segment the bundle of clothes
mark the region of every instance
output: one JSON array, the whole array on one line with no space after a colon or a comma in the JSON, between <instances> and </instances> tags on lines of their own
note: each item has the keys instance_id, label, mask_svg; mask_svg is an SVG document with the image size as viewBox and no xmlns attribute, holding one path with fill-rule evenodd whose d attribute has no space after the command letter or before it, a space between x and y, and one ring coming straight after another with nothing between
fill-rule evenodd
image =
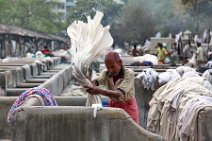
<instances>
[{"instance_id":1,"label":"bundle of clothes","mask_svg":"<svg viewBox=\"0 0 212 141\"><path fill-rule=\"evenodd\" d=\"M47 89L38 87L33 87L35 88L30 88L25 91L22 93L20 95L15 101L11 107L7 117L7 121L11 126L14 121L14 118L15 112L19 111L21 107L25 104L27 100L33 97L37 98L41 104L41 106L58 106L58 105L54 97L53 96L52 92Z\"/></svg>"},{"instance_id":2,"label":"bundle of clothes","mask_svg":"<svg viewBox=\"0 0 212 141\"><path fill-rule=\"evenodd\" d=\"M203 140L205 136L198 130L198 119L199 113L207 108L212 108L212 87L211 83L212 77L211 75L212 69L206 71L201 75L192 68L186 67L180 67L171 71L169 70L160 74L156 73L153 69L147 69L137 76L142 82L145 88L150 89L157 89L154 87L157 81L160 87L153 93L153 97L149 103L150 107L147 120L147 130L162 136L167 140L172 141L192 141Z\"/></svg>"}]
</instances>

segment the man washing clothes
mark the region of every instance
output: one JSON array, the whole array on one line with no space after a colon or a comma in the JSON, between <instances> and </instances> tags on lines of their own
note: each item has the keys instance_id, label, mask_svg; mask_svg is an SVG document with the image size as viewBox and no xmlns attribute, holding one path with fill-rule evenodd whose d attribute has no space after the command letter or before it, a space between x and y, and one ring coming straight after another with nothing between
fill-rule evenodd
<instances>
[{"instance_id":1,"label":"man washing clothes","mask_svg":"<svg viewBox=\"0 0 212 141\"><path fill-rule=\"evenodd\" d=\"M138 111L137 103L135 97L134 76L134 71L130 69L126 68L122 65L122 60L119 55L118 53L114 52L110 51L112 52L107 53L105 57L105 61L106 69L102 71L98 77L94 80L91 82L93 82L93 86L86 86L87 90L87 92L93 95L98 95L100 94L106 96L110 98L109 107L121 108L122 109L126 111L132 118L135 122L139 124ZM109 89L103 89L96 87L100 85L104 85Z\"/></svg>"}]
</instances>

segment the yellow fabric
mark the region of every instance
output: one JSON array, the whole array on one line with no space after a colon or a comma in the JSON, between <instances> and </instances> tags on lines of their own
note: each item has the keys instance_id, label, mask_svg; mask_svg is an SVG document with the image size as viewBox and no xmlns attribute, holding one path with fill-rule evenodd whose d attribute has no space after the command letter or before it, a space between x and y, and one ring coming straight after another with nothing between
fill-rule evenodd
<instances>
[{"instance_id":1,"label":"yellow fabric","mask_svg":"<svg viewBox=\"0 0 212 141\"><path fill-rule=\"evenodd\" d=\"M167 53L166 49L164 48L162 48L162 49L158 47L157 50L158 61L163 61L164 60Z\"/></svg>"},{"instance_id":2,"label":"yellow fabric","mask_svg":"<svg viewBox=\"0 0 212 141\"><path fill-rule=\"evenodd\" d=\"M96 79L99 83L99 85L103 85L107 87L107 89L111 90L112 88L115 89L121 89L125 94L124 93L124 98L122 99L117 100L120 101L125 101L130 100L130 99L135 97L135 93L134 80L134 71L130 69L126 68L124 70L124 78L120 78L114 85L115 86L111 86L111 82L109 76L108 78L106 74L107 70L106 69L102 71L98 77Z\"/></svg>"}]
</instances>

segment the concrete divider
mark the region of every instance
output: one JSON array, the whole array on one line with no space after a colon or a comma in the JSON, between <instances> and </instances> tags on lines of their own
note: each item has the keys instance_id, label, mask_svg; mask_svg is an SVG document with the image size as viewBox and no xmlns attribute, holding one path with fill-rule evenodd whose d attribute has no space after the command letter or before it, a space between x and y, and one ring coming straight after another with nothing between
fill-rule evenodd
<instances>
[{"instance_id":1,"label":"concrete divider","mask_svg":"<svg viewBox=\"0 0 212 141\"><path fill-rule=\"evenodd\" d=\"M63 91L65 89L72 79L72 66L70 65L66 68L68 69L64 69L64 71L62 73L63 81L64 85L63 86ZM62 91L61 90L61 92L62 92Z\"/></svg>"},{"instance_id":2,"label":"concrete divider","mask_svg":"<svg viewBox=\"0 0 212 141\"><path fill-rule=\"evenodd\" d=\"M37 82L38 83L33 82L35 83L26 83L26 78L25 69L22 67L24 66L16 68L16 79L17 83L16 81L16 87L19 88L30 88L39 86L41 83Z\"/></svg>"},{"instance_id":3,"label":"concrete divider","mask_svg":"<svg viewBox=\"0 0 212 141\"><path fill-rule=\"evenodd\" d=\"M47 80L42 84L41 83L40 87L49 89L54 95L59 95L63 90L64 85L62 75L60 72L58 73Z\"/></svg>"},{"instance_id":4,"label":"concrete divider","mask_svg":"<svg viewBox=\"0 0 212 141\"><path fill-rule=\"evenodd\" d=\"M0 139L11 138L11 127L8 125L7 120L7 115L11 107L14 102L18 97L14 97L12 96L10 97L0 97L0 112L1 110L0 119ZM86 104L87 96L55 96L55 98L59 106L85 106ZM102 101L109 100L105 97L102 97Z\"/></svg>"},{"instance_id":5,"label":"concrete divider","mask_svg":"<svg viewBox=\"0 0 212 141\"><path fill-rule=\"evenodd\" d=\"M52 72L43 72L44 74L39 75L42 71L39 64L35 63L25 65L15 66L17 65L14 66L9 63L6 64L9 66L0 66L1 69L2 67L2 70L0 72L0 76L1 80L0 85L1 87L5 92L8 96L16 96L28 88L36 87L43 83L47 79L54 75L63 69L64 68L58 68L58 67ZM60 81L61 82L57 83L59 87L61 85L63 86L58 88L62 88L67 85L70 81L70 79L71 75L67 75L67 74L66 70L64 73L65 73L66 76L62 76L64 75L63 73L59 74L61 75ZM8 69L6 68L11 68L10 71L4 71L3 69ZM56 81L52 82L49 82L54 84ZM16 63L20 63L20 61L19 59L19 61ZM16 62L12 62L13 65ZM21 62L23 65L24 63L25 62ZM54 85L54 86L55 87L57 85ZM60 91L62 90L60 89L59 89Z\"/></svg>"},{"instance_id":6,"label":"concrete divider","mask_svg":"<svg viewBox=\"0 0 212 141\"><path fill-rule=\"evenodd\" d=\"M53 68L55 66L60 64L61 60L61 58L59 57L53 57L49 58L53 61L51 61L46 58L22 58L7 60L7 62L1 63L0 64L1 65L9 65L7 64L16 65L20 65L31 64L36 62L36 60L38 60L44 63L45 64L47 69Z\"/></svg>"},{"instance_id":7,"label":"concrete divider","mask_svg":"<svg viewBox=\"0 0 212 141\"><path fill-rule=\"evenodd\" d=\"M34 79L32 73L30 66L31 65L24 65L23 68L24 72L24 76L25 82L32 83L42 83L46 81L46 79Z\"/></svg>"},{"instance_id":8,"label":"concrete divider","mask_svg":"<svg viewBox=\"0 0 212 141\"><path fill-rule=\"evenodd\" d=\"M41 83L40 87L49 89L54 95L60 95L60 94L68 84L71 80L72 76L72 67L73 66L69 65L67 66L62 70L53 76L42 84Z\"/></svg>"},{"instance_id":9,"label":"concrete divider","mask_svg":"<svg viewBox=\"0 0 212 141\"><path fill-rule=\"evenodd\" d=\"M140 81L141 80L135 79L135 82L136 98L139 110L139 113L140 125L145 128L146 126L146 121L149 109L149 102L152 97L152 94L155 92L150 90L145 90L142 85ZM54 95L60 95L61 93L69 83L71 80L71 70L72 72L71 66L67 66L67 64L64 69L42 84L40 86L44 88L46 88L53 92ZM15 88L9 89L8 87L8 92L9 96L16 96L20 94L22 92L28 88L19 89Z\"/></svg>"},{"instance_id":10,"label":"concrete divider","mask_svg":"<svg viewBox=\"0 0 212 141\"><path fill-rule=\"evenodd\" d=\"M13 70L4 71L0 72L0 81L1 79L0 84L1 88L5 90L9 87L15 87L16 85L16 70L15 69Z\"/></svg>"},{"instance_id":11,"label":"concrete divider","mask_svg":"<svg viewBox=\"0 0 212 141\"><path fill-rule=\"evenodd\" d=\"M30 66L32 76L35 77L40 74L39 73L39 72L37 63L32 63Z\"/></svg>"},{"instance_id":12,"label":"concrete divider","mask_svg":"<svg viewBox=\"0 0 212 141\"><path fill-rule=\"evenodd\" d=\"M9 68L7 67L14 68L23 67L25 65L30 65L30 66L34 64L35 67L36 65L36 72L35 70L36 75L38 75L38 71L39 72L37 63L33 62L32 63L28 62L20 62L20 59L19 62L14 62L0 63L0 68L5 67ZM31 70L33 70L32 67Z\"/></svg>"},{"instance_id":13,"label":"concrete divider","mask_svg":"<svg viewBox=\"0 0 212 141\"><path fill-rule=\"evenodd\" d=\"M8 70L12 71L10 72L4 73L5 77L4 75L5 79L7 79L7 82L12 82L12 85L9 85L9 83L5 83L4 86L5 84L4 88L8 88L12 87L10 88L19 87L26 87L26 88L30 87L34 87L40 85L36 83L32 84L34 83L25 83L26 77L30 77L28 76L30 75L25 73L27 72L25 68L28 66L29 68L29 65L26 65L22 66L8 66L0 67L2 69L2 73L4 68L6 71L8 68L12 68ZM10 77L9 73L12 74L12 77Z\"/></svg>"},{"instance_id":14,"label":"concrete divider","mask_svg":"<svg viewBox=\"0 0 212 141\"><path fill-rule=\"evenodd\" d=\"M0 97L0 112L1 110L0 119L0 139L5 139L9 138L7 139L11 138L11 127L8 125L7 120L7 115L9 111L10 108L17 97Z\"/></svg>"},{"instance_id":15,"label":"concrete divider","mask_svg":"<svg viewBox=\"0 0 212 141\"><path fill-rule=\"evenodd\" d=\"M42 74L43 71L47 69L42 69L42 66L41 65L37 63L34 63L30 65L31 67L33 78L36 78L34 79L39 78L40 79L41 78L45 78L46 79L50 78L53 74Z\"/></svg>"},{"instance_id":16,"label":"concrete divider","mask_svg":"<svg viewBox=\"0 0 212 141\"><path fill-rule=\"evenodd\" d=\"M7 88L6 91L6 96L18 96L24 91L28 89L29 88Z\"/></svg>"},{"instance_id":17,"label":"concrete divider","mask_svg":"<svg viewBox=\"0 0 212 141\"><path fill-rule=\"evenodd\" d=\"M1 80L0 84L1 88L5 91L5 94L9 96L15 94L14 96L17 96L15 95L19 94L28 88L38 86L42 83L25 83L24 74L24 69L21 67L17 67L15 68L7 71L1 72L0 73L0 80ZM20 88L22 89L17 89Z\"/></svg>"},{"instance_id":18,"label":"concrete divider","mask_svg":"<svg viewBox=\"0 0 212 141\"><path fill-rule=\"evenodd\" d=\"M198 132L197 139L199 141L211 141L212 139L212 121L211 123L212 115L212 108L210 107L205 107L204 109L200 111L197 120L198 118L197 123L197 127L196 125L197 130L196 131Z\"/></svg>"},{"instance_id":19,"label":"concrete divider","mask_svg":"<svg viewBox=\"0 0 212 141\"><path fill-rule=\"evenodd\" d=\"M150 106L149 107L149 102L152 98L153 94L155 91L144 89L144 88L140 80L136 78L135 79L135 83L134 81L135 87L135 95L139 111L139 124L144 128L146 128L147 120L147 118Z\"/></svg>"},{"instance_id":20,"label":"concrete divider","mask_svg":"<svg viewBox=\"0 0 212 141\"><path fill-rule=\"evenodd\" d=\"M70 140L77 141L141 141L165 141L161 136L149 132L136 124L130 117L126 112L121 109L108 108L104 108L97 112L96 118L93 117L93 108L81 107L64 107L32 107L24 108L24 110L15 114L15 123L12 128L12 140L15 141L70 141Z\"/></svg>"}]
</instances>

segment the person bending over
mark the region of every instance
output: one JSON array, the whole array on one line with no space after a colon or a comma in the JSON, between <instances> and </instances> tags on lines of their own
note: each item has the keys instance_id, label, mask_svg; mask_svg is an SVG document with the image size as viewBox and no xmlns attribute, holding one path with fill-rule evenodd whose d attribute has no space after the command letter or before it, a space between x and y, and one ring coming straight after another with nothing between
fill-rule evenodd
<instances>
[{"instance_id":1,"label":"person bending over","mask_svg":"<svg viewBox=\"0 0 212 141\"><path fill-rule=\"evenodd\" d=\"M126 111L132 118L135 122L139 124L138 111L138 109L135 97L134 76L134 71L130 69L126 68L122 65L122 60L119 55L118 53L112 51L107 53L105 57L105 61L106 69L102 71L98 77L94 80L92 81L93 85L94 86L86 86L87 90L86 91L91 94L95 95L99 95L100 94L106 96L110 98L109 107L121 108L122 109ZM100 85L104 85L109 89L103 89L96 87Z\"/></svg>"}]
</instances>

